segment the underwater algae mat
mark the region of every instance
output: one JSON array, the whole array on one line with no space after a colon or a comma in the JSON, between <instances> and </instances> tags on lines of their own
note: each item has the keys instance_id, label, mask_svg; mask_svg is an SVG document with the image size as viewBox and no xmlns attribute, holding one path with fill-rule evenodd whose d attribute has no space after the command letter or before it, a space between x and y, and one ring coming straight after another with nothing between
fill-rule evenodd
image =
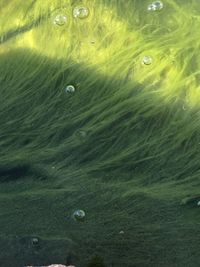
<instances>
[{"instance_id":1,"label":"underwater algae mat","mask_svg":"<svg viewBox=\"0 0 200 267\"><path fill-rule=\"evenodd\" d=\"M146 0L25 0L0 0L0 220L0 267L21 267L27 265L46 265L54 263L70 264L79 267L87 267L93 256L98 255L107 267L198 267L200 263L200 106L200 5L198 0L166 0L153 6ZM85 221L77 221L72 216L73 212L80 209L85 212Z\"/></svg>"}]
</instances>

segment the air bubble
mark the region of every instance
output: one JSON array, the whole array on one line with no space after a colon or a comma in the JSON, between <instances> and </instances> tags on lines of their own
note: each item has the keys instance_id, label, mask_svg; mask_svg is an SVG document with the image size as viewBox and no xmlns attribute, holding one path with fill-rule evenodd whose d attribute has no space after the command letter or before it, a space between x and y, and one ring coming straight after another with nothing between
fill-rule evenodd
<instances>
[{"instance_id":1,"label":"air bubble","mask_svg":"<svg viewBox=\"0 0 200 267\"><path fill-rule=\"evenodd\" d=\"M73 214L73 216L74 220L78 221L82 221L81 222L85 220L85 212L82 210L76 210Z\"/></svg>"},{"instance_id":2,"label":"air bubble","mask_svg":"<svg viewBox=\"0 0 200 267\"><path fill-rule=\"evenodd\" d=\"M31 242L33 243L31 244L35 246L39 244L39 239L35 237L36 238L32 238Z\"/></svg>"},{"instance_id":3,"label":"air bubble","mask_svg":"<svg viewBox=\"0 0 200 267\"><path fill-rule=\"evenodd\" d=\"M82 7L75 7L73 10L73 17L76 18L83 19L88 17L89 15L89 9L86 7L80 6Z\"/></svg>"},{"instance_id":4,"label":"air bubble","mask_svg":"<svg viewBox=\"0 0 200 267\"><path fill-rule=\"evenodd\" d=\"M147 11L157 11L162 10L164 6L162 1L156 1L154 2L150 4L149 4L147 9L149 10Z\"/></svg>"},{"instance_id":5,"label":"air bubble","mask_svg":"<svg viewBox=\"0 0 200 267\"><path fill-rule=\"evenodd\" d=\"M69 85L65 88L65 92L68 93L74 93L75 91L75 87L73 85Z\"/></svg>"},{"instance_id":6,"label":"air bubble","mask_svg":"<svg viewBox=\"0 0 200 267\"><path fill-rule=\"evenodd\" d=\"M152 57L150 56L144 56L142 60L142 64L147 65L151 65L153 60L152 61Z\"/></svg>"},{"instance_id":7,"label":"air bubble","mask_svg":"<svg viewBox=\"0 0 200 267\"><path fill-rule=\"evenodd\" d=\"M61 13L62 14L57 14L53 16L53 22L55 25L62 26L66 24L67 22L67 16L65 14Z\"/></svg>"}]
</instances>

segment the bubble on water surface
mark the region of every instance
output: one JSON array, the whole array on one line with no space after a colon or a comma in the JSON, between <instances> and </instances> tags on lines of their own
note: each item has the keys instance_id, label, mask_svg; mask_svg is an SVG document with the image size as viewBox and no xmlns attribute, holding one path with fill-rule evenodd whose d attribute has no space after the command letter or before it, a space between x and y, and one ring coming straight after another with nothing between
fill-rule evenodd
<instances>
[{"instance_id":1,"label":"bubble on water surface","mask_svg":"<svg viewBox=\"0 0 200 267\"><path fill-rule=\"evenodd\" d=\"M75 91L75 87L73 85L69 85L65 88L65 92L68 93L74 93Z\"/></svg>"},{"instance_id":2,"label":"bubble on water surface","mask_svg":"<svg viewBox=\"0 0 200 267\"><path fill-rule=\"evenodd\" d=\"M162 10L164 6L162 1L154 1L156 2L151 2L153 3L149 4L147 9L149 10L147 11L157 11Z\"/></svg>"},{"instance_id":3,"label":"bubble on water surface","mask_svg":"<svg viewBox=\"0 0 200 267\"><path fill-rule=\"evenodd\" d=\"M197 203L197 206L200 206L200 199Z\"/></svg>"},{"instance_id":4,"label":"bubble on water surface","mask_svg":"<svg viewBox=\"0 0 200 267\"><path fill-rule=\"evenodd\" d=\"M53 17L53 22L55 25L62 26L66 24L68 20L67 15L61 11L59 12L58 10L57 13L56 11L52 17Z\"/></svg>"},{"instance_id":5,"label":"bubble on water surface","mask_svg":"<svg viewBox=\"0 0 200 267\"><path fill-rule=\"evenodd\" d=\"M31 242L33 243L31 244L35 246L39 244L39 239L35 237L33 238L32 238Z\"/></svg>"},{"instance_id":6,"label":"bubble on water surface","mask_svg":"<svg viewBox=\"0 0 200 267\"><path fill-rule=\"evenodd\" d=\"M89 9L86 7L81 6L79 7L75 7L73 10L73 17L76 18L83 19L88 17L89 15Z\"/></svg>"},{"instance_id":7,"label":"bubble on water surface","mask_svg":"<svg viewBox=\"0 0 200 267\"><path fill-rule=\"evenodd\" d=\"M142 64L147 65L151 65L153 60L152 61L152 57L150 56L144 56L142 60Z\"/></svg>"},{"instance_id":8,"label":"bubble on water surface","mask_svg":"<svg viewBox=\"0 0 200 267\"><path fill-rule=\"evenodd\" d=\"M74 220L79 221L81 222L85 220L85 212L82 210L76 210L73 214L73 216Z\"/></svg>"}]
</instances>

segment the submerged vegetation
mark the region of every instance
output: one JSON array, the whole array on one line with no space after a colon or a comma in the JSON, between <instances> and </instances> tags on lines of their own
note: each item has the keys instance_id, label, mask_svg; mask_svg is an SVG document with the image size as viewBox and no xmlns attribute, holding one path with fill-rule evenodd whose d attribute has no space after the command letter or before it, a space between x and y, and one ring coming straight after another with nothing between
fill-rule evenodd
<instances>
[{"instance_id":1,"label":"submerged vegetation","mask_svg":"<svg viewBox=\"0 0 200 267\"><path fill-rule=\"evenodd\" d=\"M26 0L0 0L0 210L0 267L19 267L27 265L46 265L56 262L84 267L96 253L102 256L106 267L183 267L198 267L200 260L199 224L200 220L199 194L200 186L200 61L199 46L200 6L197 0L165 0L160 6L159 10L153 10L156 5L147 0L142 1L134 0ZM88 215L80 223L73 219L72 213L81 210Z\"/></svg>"},{"instance_id":2,"label":"submerged vegetation","mask_svg":"<svg viewBox=\"0 0 200 267\"><path fill-rule=\"evenodd\" d=\"M97 256L95 256L91 259L89 265L88 263L87 267L105 267L103 260L101 257L96 255Z\"/></svg>"}]
</instances>

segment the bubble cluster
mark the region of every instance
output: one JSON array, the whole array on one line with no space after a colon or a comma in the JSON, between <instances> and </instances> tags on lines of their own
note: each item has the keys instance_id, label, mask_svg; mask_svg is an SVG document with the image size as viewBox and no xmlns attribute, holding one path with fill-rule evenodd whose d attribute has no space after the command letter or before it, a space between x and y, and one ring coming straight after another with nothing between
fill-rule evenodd
<instances>
[{"instance_id":1,"label":"bubble cluster","mask_svg":"<svg viewBox=\"0 0 200 267\"><path fill-rule=\"evenodd\" d=\"M65 92L68 93L74 93L75 91L75 87L73 85L69 85L65 88Z\"/></svg>"},{"instance_id":2,"label":"bubble cluster","mask_svg":"<svg viewBox=\"0 0 200 267\"><path fill-rule=\"evenodd\" d=\"M85 220L85 212L82 210L76 210L73 214L73 216L74 220L79 221L81 222Z\"/></svg>"},{"instance_id":3,"label":"bubble cluster","mask_svg":"<svg viewBox=\"0 0 200 267\"><path fill-rule=\"evenodd\" d=\"M147 11L157 11L162 10L164 6L162 1L156 1L154 2L150 4L149 4L147 9L149 10Z\"/></svg>"},{"instance_id":4,"label":"bubble cluster","mask_svg":"<svg viewBox=\"0 0 200 267\"><path fill-rule=\"evenodd\" d=\"M151 65L153 61L151 56L144 56L142 60L142 64L147 65Z\"/></svg>"},{"instance_id":5,"label":"bubble cluster","mask_svg":"<svg viewBox=\"0 0 200 267\"><path fill-rule=\"evenodd\" d=\"M73 17L76 18L83 19L88 17L89 13L89 9L87 7L79 6L80 7L75 7L73 10Z\"/></svg>"},{"instance_id":6,"label":"bubble cluster","mask_svg":"<svg viewBox=\"0 0 200 267\"><path fill-rule=\"evenodd\" d=\"M66 24L68 19L67 18L66 14L62 13L58 14L55 14L53 17L53 22L55 25L62 26Z\"/></svg>"}]
</instances>

